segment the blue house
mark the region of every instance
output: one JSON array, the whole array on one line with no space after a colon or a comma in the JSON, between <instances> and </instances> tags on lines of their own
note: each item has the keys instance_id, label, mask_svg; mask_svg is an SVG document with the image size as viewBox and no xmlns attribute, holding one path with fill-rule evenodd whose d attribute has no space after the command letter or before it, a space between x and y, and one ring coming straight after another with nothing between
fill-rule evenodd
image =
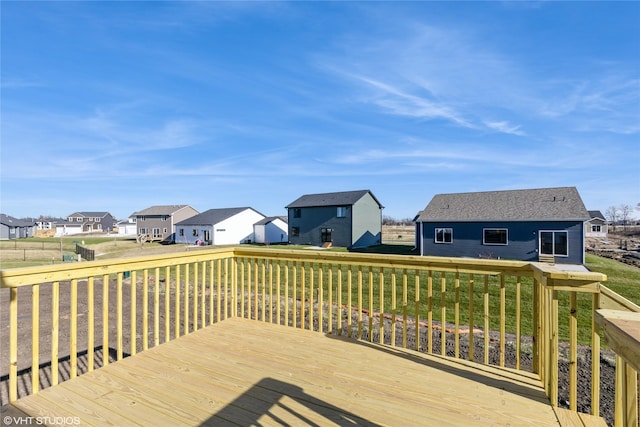
<instances>
[{"instance_id":1,"label":"blue house","mask_svg":"<svg viewBox=\"0 0 640 427\"><path fill-rule=\"evenodd\" d=\"M0 214L0 240L25 238L32 237L35 226L34 221L27 221L15 218L4 214Z\"/></svg>"},{"instance_id":2,"label":"blue house","mask_svg":"<svg viewBox=\"0 0 640 427\"><path fill-rule=\"evenodd\" d=\"M288 215L289 242L297 245L334 246L353 248L359 248L373 246L381 243L382 228L382 211L383 207L371 191L367 190L350 191L304 195L287 205Z\"/></svg>"},{"instance_id":3,"label":"blue house","mask_svg":"<svg viewBox=\"0 0 640 427\"><path fill-rule=\"evenodd\" d=\"M457 257L506 259L529 261L549 260L566 264L584 264L585 222L591 218L575 186L538 189L445 194L436 195L414 220L416 225L416 244L421 255Z\"/></svg>"}]
</instances>

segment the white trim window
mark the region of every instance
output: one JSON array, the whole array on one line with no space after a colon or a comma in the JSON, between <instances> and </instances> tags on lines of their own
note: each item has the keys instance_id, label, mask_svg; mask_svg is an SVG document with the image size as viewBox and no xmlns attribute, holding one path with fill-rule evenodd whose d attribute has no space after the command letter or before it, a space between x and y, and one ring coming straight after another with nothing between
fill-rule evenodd
<instances>
[{"instance_id":1,"label":"white trim window","mask_svg":"<svg viewBox=\"0 0 640 427\"><path fill-rule=\"evenodd\" d=\"M337 209L337 217L340 218L345 218L347 215L347 207L345 206L338 206Z\"/></svg>"},{"instance_id":2,"label":"white trim window","mask_svg":"<svg viewBox=\"0 0 640 427\"><path fill-rule=\"evenodd\" d=\"M435 228L435 243L452 243L453 241L453 229L451 228Z\"/></svg>"},{"instance_id":3,"label":"white trim window","mask_svg":"<svg viewBox=\"0 0 640 427\"><path fill-rule=\"evenodd\" d=\"M484 228L483 231L483 245L508 245L508 229L502 228Z\"/></svg>"}]
</instances>

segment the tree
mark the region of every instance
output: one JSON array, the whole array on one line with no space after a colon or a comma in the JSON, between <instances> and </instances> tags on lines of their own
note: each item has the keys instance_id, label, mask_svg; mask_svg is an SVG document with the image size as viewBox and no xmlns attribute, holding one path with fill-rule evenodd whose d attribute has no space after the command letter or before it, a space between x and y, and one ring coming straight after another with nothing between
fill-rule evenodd
<instances>
[{"instance_id":1,"label":"tree","mask_svg":"<svg viewBox=\"0 0 640 427\"><path fill-rule=\"evenodd\" d=\"M610 206L606 211L605 215L610 222L614 230L615 230L615 226L617 221L618 221L619 216L618 207L614 206Z\"/></svg>"},{"instance_id":2,"label":"tree","mask_svg":"<svg viewBox=\"0 0 640 427\"><path fill-rule=\"evenodd\" d=\"M626 230L628 220L630 219L630 216L632 209L629 205L622 205L618 208L619 210L619 216L621 220L623 222L623 226Z\"/></svg>"}]
</instances>

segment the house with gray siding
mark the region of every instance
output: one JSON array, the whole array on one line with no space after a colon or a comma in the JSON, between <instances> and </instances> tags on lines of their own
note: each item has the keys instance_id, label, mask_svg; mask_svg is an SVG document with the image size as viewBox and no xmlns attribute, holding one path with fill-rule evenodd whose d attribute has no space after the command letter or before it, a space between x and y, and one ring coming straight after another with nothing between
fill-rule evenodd
<instances>
[{"instance_id":1,"label":"house with gray siding","mask_svg":"<svg viewBox=\"0 0 640 427\"><path fill-rule=\"evenodd\" d=\"M103 232L110 233L114 228L116 221L114 217L108 212L90 212L84 211L82 212L76 212L67 216L67 220L69 224L81 224L81 233Z\"/></svg>"},{"instance_id":2,"label":"house with gray siding","mask_svg":"<svg viewBox=\"0 0 640 427\"><path fill-rule=\"evenodd\" d=\"M250 243L255 242L254 231L254 224L266 218L263 214L249 207L240 207L236 208L225 208L211 209L182 221L176 224L176 235L175 242L193 245L216 245Z\"/></svg>"},{"instance_id":3,"label":"house with gray siding","mask_svg":"<svg viewBox=\"0 0 640 427\"><path fill-rule=\"evenodd\" d=\"M421 255L436 256L504 259L534 261L553 259L556 263L584 264L585 226L589 214L576 188L572 187L447 194L437 194L415 218L416 230L416 245Z\"/></svg>"},{"instance_id":4,"label":"house with gray siding","mask_svg":"<svg viewBox=\"0 0 640 427\"><path fill-rule=\"evenodd\" d=\"M15 218L4 214L0 214L0 240L5 240L32 237L35 225L32 221L27 221Z\"/></svg>"},{"instance_id":5,"label":"house with gray siding","mask_svg":"<svg viewBox=\"0 0 640 427\"><path fill-rule=\"evenodd\" d=\"M370 190L350 191L304 195L287 205L289 238L290 244L321 246L335 246L351 248L369 247L381 243L382 227L382 211L383 207Z\"/></svg>"},{"instance_id":6,"label":"house with gray siding","mask_svg":"<svg viewBox=\"0 0 640 427\"><path fill-rule=\"evenodd\" d=\"M588 211L590 218L587 222L586 227L586 237L604 238L605 240L608 236L608 225L607 221L604 216L600 211L596 210L590 210Z\"/></svg>"},{"instance_id":7,"label":"house with gray siding","mask_svg":"<svg viewBox=\"0 0 640 427\"><path fill-rule=\"evenodd\" d=\"M185 220L198 214L198 211L188 205L155 205L135 213L138 241L160 241L166 243L173 243L175 240L175 225L179 222Z\"/></svg>"}]
</instances>

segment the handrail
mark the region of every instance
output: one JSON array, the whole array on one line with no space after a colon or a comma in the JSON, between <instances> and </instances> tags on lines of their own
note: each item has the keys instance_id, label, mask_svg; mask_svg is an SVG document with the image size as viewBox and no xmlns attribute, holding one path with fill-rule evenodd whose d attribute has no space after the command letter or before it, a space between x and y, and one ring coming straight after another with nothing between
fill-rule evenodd
<instances>
[{"instance_id":1,"label":"handrail","mask_svg":"<svg viewBox=\"0 0 640 427\"><path fill-rule=\"evenodd\" d=\"M533 364L529 369L539 374L552 405L558 406L559 345L560 325L568 320L569 366L569 408L577 412L577 353L579 328L577 319L590 319L589 339L594 352L600 352L600 337L592 314L599 308L624 307L632 311L638 307L603 286L606 276L600 273L564 271L550 264L515 261L373 254L240 246L161 255L6 270L0 270L0 288L9 288L9 383L11 401L18 398L17 381L19 366L36 374L49 349L52 367L58 365L62 342L57 341L60 330L67 328L71 334L69 350L72 375L81 374L77 360L78 352L87 351L89 371L93 369L94 345L101 342L103 349L102 364L110 364L109 349L117 361L125 356L125 342L129 345L128 353L133 354L226 318L237 316L365 339L393 346L413 347L418 350L465 358L488 364L492 351L497 354L497 363L504 367L508 333L515 334L516 369L522 369L523 352L531 352ZM18 360L18 346L26 345L21 336L30 335L18 328L18 301L31 302L31 360ZM599 358L592 358L592 415L599 415ZM49 348L40 345L40 333L41 312L52 316L53 331ZM90 319L88 338L80 337L77 332L79 315ZM70 313L59 313L60 298L68 292L71 296ZM78 312L78 299L86 299L87 313ZM469 352L462 355L460 341L468 341ZM523 335L532 335L531 347L523 345ZM583 307L584 294L590 297L592 307ZM33 375L32 393L38 391L37 375ZM58 318L70 316L68 325L59 323ZM59 382L55 368L52 372L52 384ZM567 306L561 301L560 294L569 296ZM496 331L497 339L488 337L491 330ZM482 352L477 354L475 344L481 344ZM136 324L138 319L142 321L142 332ZM409 327L416 333L410 337Z\"/></svg>"}]
</instances>

